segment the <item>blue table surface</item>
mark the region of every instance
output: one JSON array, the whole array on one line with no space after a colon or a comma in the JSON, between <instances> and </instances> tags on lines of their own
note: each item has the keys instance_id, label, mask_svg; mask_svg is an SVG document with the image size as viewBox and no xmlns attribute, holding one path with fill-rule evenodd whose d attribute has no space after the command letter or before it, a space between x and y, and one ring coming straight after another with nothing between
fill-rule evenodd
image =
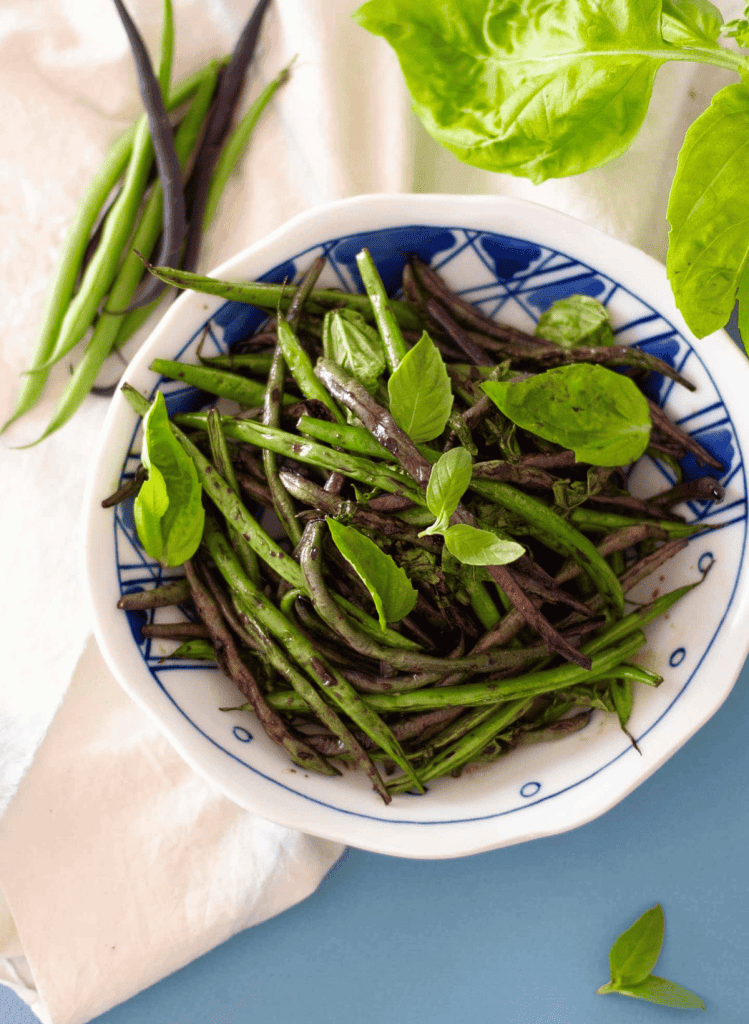
<instances>
[{"instance_id":1,"label":"blue table surface","mask_svg":"<svg viewBox=\"0 0 749 1024\"><path fill-rule=\"evenodd\" d=\"M614 995L598 996L594 990L608 980L608 951L616 936L657 901L665 908L666 936L656 973L686 985L704 999L710 1024L746 1024L749 1020L749 802L749 661L718 713L652 777L607 814L572 832L470 857L444 861L409 861L349 849L310 898L268 922L245 931L154 986L97 1018L96 1024L229 1024L251 1020L257 1024L422 1024L486 1021L496 1024L657 1024L684 1019L684 1012ZM0 1024L37 1024L37 1018L8 990L0 985Z\"/></svg>"}]
</instances>

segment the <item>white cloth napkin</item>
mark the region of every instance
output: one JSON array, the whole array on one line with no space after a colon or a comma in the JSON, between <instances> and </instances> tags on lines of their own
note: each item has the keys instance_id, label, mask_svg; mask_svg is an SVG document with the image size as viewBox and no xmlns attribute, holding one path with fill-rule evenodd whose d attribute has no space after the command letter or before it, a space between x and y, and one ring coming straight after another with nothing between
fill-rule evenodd
<instances>
[{"instance_id":1,"label":"white cloth napkin","mask_svg":"<svg viewBox=\"0 0 749 1024\"><path fill-rule=\"evenodd\" d=\"M77 562L77 528L84 477L107 403L91 397L66 428L34 449L12 451L41 434L69 370L57 368L48 397L0 441L3 488L0 569L3 591L0 639L4 667L0 698L0 836L0 978L28 1002L43 1022L82 1024L243 929L279 912L311 892L340 853L342 847L275 826L234 806L186 766L142 713L118 689L91 638ZM248 96L253 96L296 53L292 78L267 111L204 246L202 269L218 264L291 216L319 202L366 192L487 192L531 198L575 215L662 258L666 247L666 197L686 127L731 75L691 65L669 65L660 71L647 123L631 151L614 163L580 177L538 185L467 168L432 144L412 115L397 62L386 44L359 29L349 18L357 0L272 0ZM0 128L0 421L12 411L17 377L29 357L47 281L82 187L117 134L139 108L127 41L109 0L5 0L0 11L0 93L6 102ZM254 0L175 0L177 77L231 48ZM131 0L129 9L157 54L161 4ZM719 4L726 18L741 14L740 0ZM114 360L102 380L116 379L122 367Z\"/></svg>"}]
</instances>

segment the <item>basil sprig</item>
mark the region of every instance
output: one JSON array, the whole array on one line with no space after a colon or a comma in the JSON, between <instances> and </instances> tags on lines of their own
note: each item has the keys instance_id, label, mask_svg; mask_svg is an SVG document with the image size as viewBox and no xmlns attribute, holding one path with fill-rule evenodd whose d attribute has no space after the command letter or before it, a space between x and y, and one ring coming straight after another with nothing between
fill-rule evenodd
<instances>
[{"instance_id":1,"label":"basil sprig","mask_svg":"<svg viewBox=\"0 0 749 1024\"><path fill-rule=\"evenodd\" d=\"M652 974L661 950L665 927L664 913L660 904L656 904L637 919L633 925L619 936L611 948L609 956L611 980L597 990L598 994L616 993L680 1009L706 1009L704 1002L693 992L676 983Z\"/></svg>"},{"instance_id":2,"label":"basil sprig","mask_svg":"<svg viewBox=\"0 0 749 1024\"><path fill-rule=\"evenodd\" d=\"M471 456L465 449L459 447L444 453L432 469L426 495L427 506L436 521L419 535L437 534L443 536L448 551L461 562L470 565L501 565L514 561L525 552L521 544L503 538L493 532L462 523L450 526L449 522L470 483L472 466Z\"/></svg>"}]
</instances>

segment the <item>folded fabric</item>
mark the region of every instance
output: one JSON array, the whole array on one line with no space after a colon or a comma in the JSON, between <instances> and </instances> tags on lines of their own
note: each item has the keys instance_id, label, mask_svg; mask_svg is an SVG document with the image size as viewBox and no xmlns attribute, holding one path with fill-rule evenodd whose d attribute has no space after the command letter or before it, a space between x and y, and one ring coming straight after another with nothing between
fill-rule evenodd
<instances>
[{"instance_id":1,"label":"folded fabric","mask_svg":"<svg viewBox=\"0 0 749 1024\"><path fill-rule=\"evenodd\" d=\"M4 545L0 546L0 572L8 595L0 622L5 678L0 693L0 810L13 796L0 826L0 979L27 1000L41 1019L56 1024L82 1024L241 930L279 912L310 893L341 852L340 846L270 824L236 807L183 763L148 718L119 691L90 637L83 587L76 574L76 532L83 481L107 403L91 397L63 430L34 449L10 451L40 436L68 375L67 363L54 371L49 392L36 411L9 430L2 452ZM297 53L291 78L269 106L229 187L205 245L200 268L207 270L315 203L362 193L414 191L513 195L554 206L663 258L666 250L666 199L683 133L718 88L732 79L726 72L672 64L659 71L650 114L632 149L616 162L575 178L536 185L471 169L434 145L413 116L396 59L385 43L360 30L350 19L358 0L272 0L244 106ZM0 286L5 329L0 335L0 421L12 411L16 381L32 347L46 284L82 187L115 137L140 109L129 50L112 5L101 0L5 0L0 25L0 90L5 99L0 156L3 246ZM175 0L176 78L232 47L253 0ZM154 54L158 50L161 4L132 0L127 4ZM727 18L741 15L741 2L730 0L719 5ZM103 377L115 380L123 365L114 358Z\"/></svg>"}]
</instances>

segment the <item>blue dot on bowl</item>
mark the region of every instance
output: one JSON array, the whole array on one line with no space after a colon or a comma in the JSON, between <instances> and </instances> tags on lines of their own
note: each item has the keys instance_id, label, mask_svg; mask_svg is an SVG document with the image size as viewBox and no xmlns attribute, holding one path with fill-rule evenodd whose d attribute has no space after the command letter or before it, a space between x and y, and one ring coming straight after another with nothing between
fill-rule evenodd
<instances>
[{"instance_id":1,"label":"blue dot on bowl","mask_svg":"<svg viewBox=\"0 0 749 1024\"><path fill-rule=\"evenodd\" d=\"M669 663L671 667L677 667L683 662L686 656L686 652L685 648L681 647L672 652L669 659Z\"/></svg>"},{"instance_id":2,"label":"blue dot on bowl","mask_svg":"<svg viewBox=\"0 0 749 1024\"><path fill-rule=\"evenodd\" d=\"M247 730L239 726L235 726L232 731L235 738L244 743L250 742L253 738L251 733Z\"/></svg>"},{"instance_id":3,"label":"blue dot on bowl","mask_svg":"<svg viewBox=\"0 0 749 1024\"><path fill-rule=\"evenodd\" d=\"M529 798L537 794L541 788L541 783L534 781L524 783L520 790L520 795L525 798Z\"/></svg>"}]
</instances>

